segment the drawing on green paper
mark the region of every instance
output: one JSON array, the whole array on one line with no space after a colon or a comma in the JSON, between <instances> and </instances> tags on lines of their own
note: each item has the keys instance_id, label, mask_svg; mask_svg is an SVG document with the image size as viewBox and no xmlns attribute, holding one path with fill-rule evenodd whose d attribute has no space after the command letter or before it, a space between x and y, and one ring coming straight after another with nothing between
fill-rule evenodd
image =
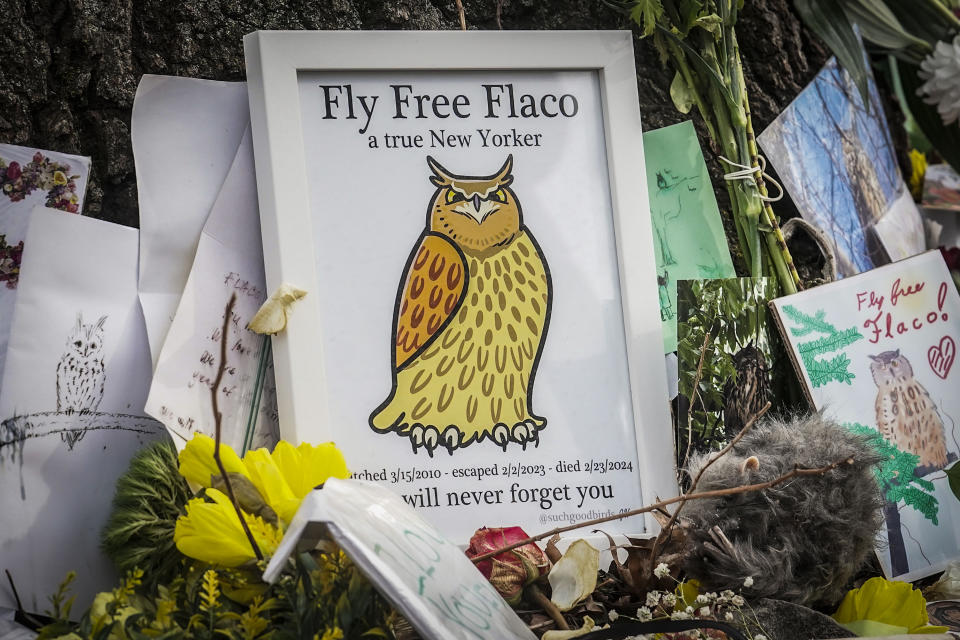
<instances>
[{"instance_id":1,"label":"drawing on green paper","mask_svg":"<svg viewBox=\"0 0 960 640\"><path fill-rule=\"evenodd\" d=\"M791 305L783 305L782 312L798 326L788 328L794 337L802 337L812 334L823 334L819 338L796 344L805 370L814 389L835 381L851 385L856 375L849 371L850 360L843 349L864 337L855 326L841 331L825 320L825 311L821 309L811 316L800 311ZM840 352L832 358L821 357L835 352Z\"/></svg>"},{"instance_id":2,"label":"drawing on green paper","mask_svg":"<svg viewBox=\"0 0 960 640\"><path fill-rule=\"evenodd\" d=\"M677 350L677 281L685 279L714 278L729 278L735 275L713 189L692 121L644 133L644 147L659 299L664 339L664 353Z\"/></svg>"}]
</instances>

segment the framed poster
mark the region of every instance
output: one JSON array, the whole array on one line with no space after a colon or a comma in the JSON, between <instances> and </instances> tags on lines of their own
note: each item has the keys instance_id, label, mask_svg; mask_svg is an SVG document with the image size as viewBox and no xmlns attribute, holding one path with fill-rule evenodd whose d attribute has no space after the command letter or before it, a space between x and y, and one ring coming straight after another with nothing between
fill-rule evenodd
<instances>
[{"instance_id":1,"label":"framed poster","mask_svg":"<svg viewBox=\"0 0 960 640\"><path fill-rule=\"evenodd\" d=\"M282 437L294 441L336 441L357 478L382 483L400 494L452 539L465 542L479 526L520 525L532 532L615 513L676 492L662 355L662 344L632 40L626 32L256 32L244 38L268 290L287 282L309 291L293 310L286 331L273 339ZM609 524L608 531L643 533L649 524L636 520Z\"/></svg>"}]
</instances>

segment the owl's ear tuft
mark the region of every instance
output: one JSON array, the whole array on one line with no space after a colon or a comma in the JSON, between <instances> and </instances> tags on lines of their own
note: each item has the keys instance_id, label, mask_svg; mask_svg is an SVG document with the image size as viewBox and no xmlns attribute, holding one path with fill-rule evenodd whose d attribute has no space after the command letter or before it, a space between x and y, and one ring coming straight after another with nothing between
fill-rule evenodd
<instances>
[{"instance_id":1,"label":"owl's ear tuft","mask_svg":"<svg viewBox=\"0 0 960 640\"><path fill-rule=\"evenodd\" d=\"M78 312L77 314L76 325L75 330L79 331L83 328L82 312Z\"/></svg>"},{"instance_id":2,"label":"owl's ear tuft","mask_svg":"<svg viewBox=\"0 0 960 640\"><path fill-rule=\"evenodd\" d=\"M99 330L103 329L106 319L107 321L107 316L105 315L99 318L96 324L96 329Z\"/></svg>"},{"instance_id":3,"label":"owl's ear tuft","mask_svg":"<svg viewBox=\"0 0 960 640\"><path fill-rule=\"evenodd\" d=\"M448 186L452 183L452 178L447 170L431 157L427 155L427 162L434 175L429 178L431 183L438 187L443 187Z\"/></svg>"},{"instance_id":4,"label":"owl's ear tuft","mask_svg":"<svg viewBox=\"0 0 960 640\"><path fill-rule=\"evenodd\" d=\"M493 176L492 180L497 182L501 186L507 186L512 183L513 179L512 173L513 155L509 154L504 164L498 172Z\"/></svg>"},{"instance_id":5,"label":"owl's ear tuft","mask_svg":"<svg viewBox=\"0 0 960 640\"><path fill-rule=\"evenodd\" d=\"M900 350L898 349L896 349L892 356L892 358L896 358L900 357Z\"/></svg>"},{"instance_id":6,"label":"owl's ear tuft","mask_svg":"<svg viewBox=\"0 0 960 640\"><path fill-rule=\"evenodd\" d=\"M868 353L868 357L873 361L876 362L880 362L880 358L878 356L870 355Z\"/></svg>"}]
</instances>

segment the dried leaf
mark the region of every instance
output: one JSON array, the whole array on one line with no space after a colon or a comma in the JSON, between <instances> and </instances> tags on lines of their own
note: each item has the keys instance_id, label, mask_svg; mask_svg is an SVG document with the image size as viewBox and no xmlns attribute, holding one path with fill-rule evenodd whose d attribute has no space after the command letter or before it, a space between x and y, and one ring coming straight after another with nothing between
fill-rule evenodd
<instances>
[{"instance_id":1,"label":"dried leaf","mask_svg":"<svg viewBox=\"0 0 960 640\"><path fill-rule=\"evenodd\" d=\"M557 543L560 539L559 534L555 534L547 543L544 552L552 564L558 562L562 556L562 554L557 547Z\"/></svg>"},{"instance_id":2,"label":"dried leaf","mask_svg":"<svg viewBox=\"0 0 960 640\"><path fill-rule=\"evenodd\" d=\"M305 296L307 292L287 283L283 283L264 303L248 324L248 328L256 333L274 335L282 331L286 326L289 313L293 303Z\"/></svg>"},{"instance_id":3,"label":"dried leaf","mask_svg":"<svg viewBox=\"0 0 960 640\"><path fill-rule=\"evenodd\" d=\"M580 539L572 543L562 557L554 566L548 576L552 591L551 601L562 611L568 611L591 595L596 587L600 552L584 540Z\"/></svg>"}]
</instances>

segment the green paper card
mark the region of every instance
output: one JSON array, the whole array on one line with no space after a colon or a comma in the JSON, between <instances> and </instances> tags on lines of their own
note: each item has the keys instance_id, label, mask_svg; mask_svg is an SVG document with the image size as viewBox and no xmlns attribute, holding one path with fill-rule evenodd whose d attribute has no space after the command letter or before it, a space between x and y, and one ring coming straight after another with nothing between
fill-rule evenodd
<instances>
[{"instance_id":1,"label":"green paper card","mask_svg":"<svg viewBox=\"0 0 960 640\"><path fill-rule=\"evenodd\" d=\"M643 137L657 271L657 275L665 354L677 350L677 281L684 279L709 279L734 277L735 273L713 189L695 130L691 120L645 133Z\"/></svg>"}]
</instances>

